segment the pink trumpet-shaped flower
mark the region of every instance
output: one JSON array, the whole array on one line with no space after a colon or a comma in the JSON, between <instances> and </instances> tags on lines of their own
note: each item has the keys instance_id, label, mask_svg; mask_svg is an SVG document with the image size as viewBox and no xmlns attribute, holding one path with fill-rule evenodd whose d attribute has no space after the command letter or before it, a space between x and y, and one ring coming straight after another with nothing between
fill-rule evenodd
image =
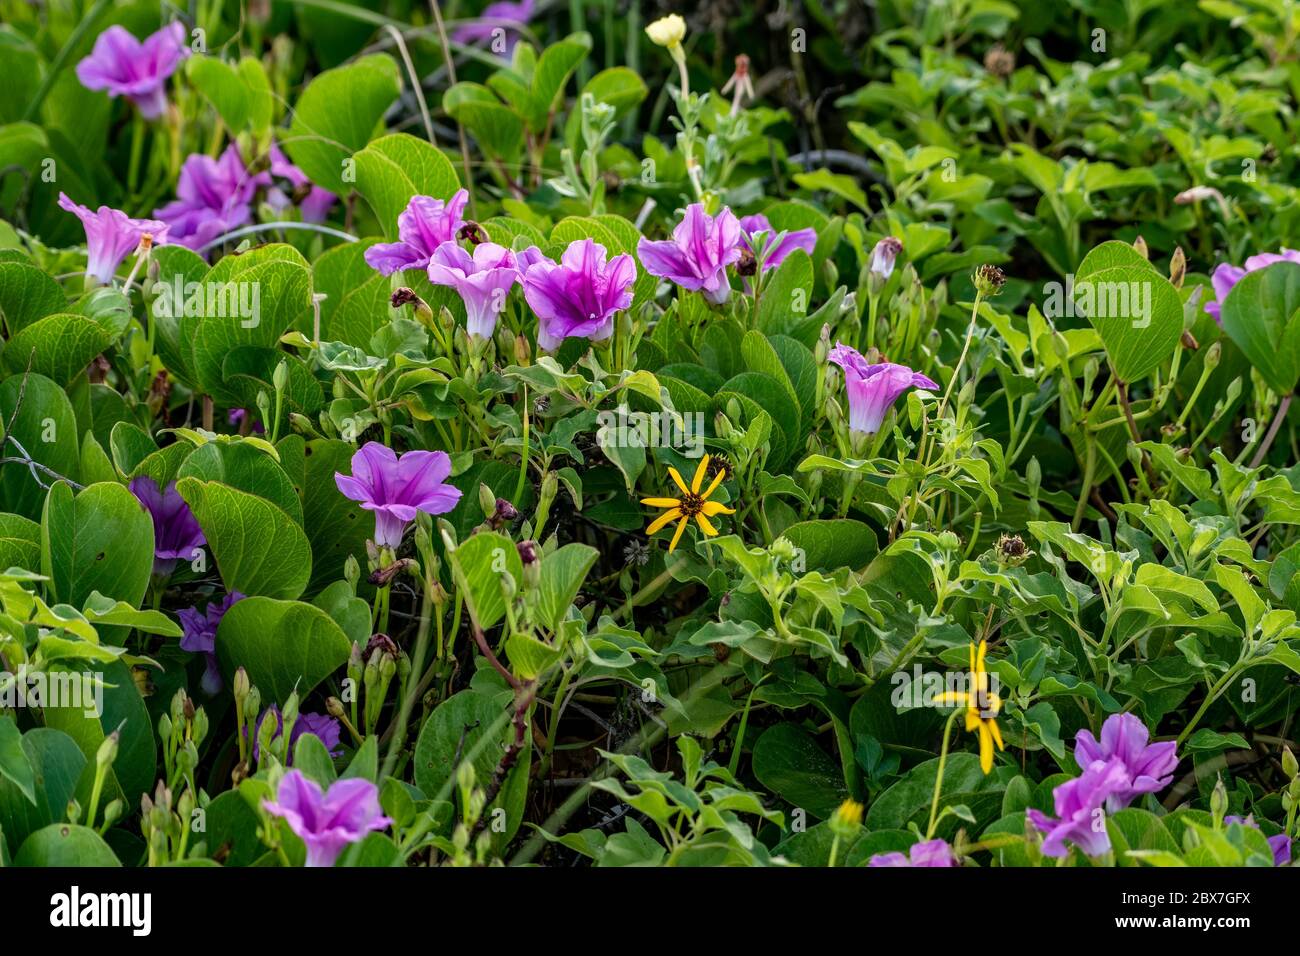
<instances>
[{"instance_id":1,"label":"pink trumpet-shaped flower","mask_svg":"<svg viewBox=\"0 0 1300 956\"><path fill-rule=\"evenodd\" d=\"M263 800L263 807L267 811L286 820L291 830L304 841L307 850L306 867L331 867L345 847L361 840L371 831L386 829L393 822L381 813L377 785L363 778L337 779L324 793L320 786L295 769L287 772L280 783L275 801Z\"/></svg>"},{"instance_id":2,"label":"pink trumpet-shaped flower","mask_svg":"<svg viewBox=\"0 0 1300 956\"><path fill-rule=\"evenodd\" d=\"M355 453L351 461L352 475L335 474L336 484L342 494L376 514L375 542L378 546L395 548L400 545L404 532L419 510L432 515L448 512L454 508L462 494L460 490L444 482L450 473L451 463L446 452L417 450L409 451L399 457L392 449L372 440Z\"/></svg>"},{"instance_id":3,"label":"pink trumpet-shaped flower","mask_svg":"<svg viewBox=\"0 0 1300 956\"><path fill-rule=\"evenodd\" d=\"M538 344L543 350L554 351L567 337L583 337L601 342L613 333L613 315L630 307L633 299L632 286L636 276L636 267L631 255L622 254L606 262L606 248L590 239L571 242L557 264L528 250L527 257L531 262L524 275L523 284L525 299L539 317Z\"/></svg>"},{"instance_id":4,"label":"pink trumpet-shaped flower","mask_svg":"<svg viewBox=\"0 0 1300 956\"><path fill-rule=\"evenodd\" d=\"M792 252L798 248L811 255L816 245L816 231L811 228L792 231L776 231L765 215L756 214L741 218L740 223L745 243L761 263L764 272L779 267Z\"/></svg>"},{"instance_id":5,"label":"pink trumpet-shaped flower","mask_svg":"<svg viewBox=\"0 0 1300 956\"><path fill-rule=\"evenodd\" d=\"M911 388L936 390L940 386L928 377L905 366L892 363L870 364L853 348L838 343L829 353L829 359L843 369L850 410L850 431L873 435L879 431L885 417L899 396Z\"/></svg>"},{"instance_id":6,"label":"pink trumpet-shaped flower","mask_svg":"<svg viewBox=\"0 0 1300 956\"><path fill-rule=\"evenodd\" d=\"M58 202L61 208L76 215L81 221L85 230L87 245L87 277L93 278L102 284L109 284L123 260L137 248L145 235L150 236L154 245L165 244L169 239L168 225L162 221L130 218L124 212L102 205L95 211L74 202L61 191Z\"/></svg>"},{"instance_id":7,"label":"pink trumpet-shaped flower","mask_svg":"<svg viewBox=\"0 0 1300 956\"><path fill-rule=\"evenodd\" d=\"M521 279L516 254L501 246L487 241L475 246L472 255L454 242L442 243L433 253L426 271L432 284L454 287L466 307L468 333L490 339L510 289Z\"/></svg>"},{"instance_id":8,"label":"pink trumpet-shaped flower","mask_svg":"<svg viewBox=\"0 0 1300 956\"><path fill-rule=\"evenodd\" d=\"M683 219L675 228L671 240L651 241L643 238L638 242L637 253L643 266L651 274L671 281L685 289L702 292L706 299L716 305L727 301L731 290L726 272L728 266L738 261L741 255L742 227L730 209L725 208L715 217L708 216L702 204L696 203L688 206Z\"/></svg>"},{"instance_id":9,"label":"pink trumpet-shaped flower","mask_svg":"<svg viewBox=\"0 0 1300 956\"><path fill-rule=\"evenodd\" d=\"M152 120L160 116L166 109L165 85L167 80L190 51L185 44L185 28L180 22L171 22L141 42L121 25L110 26L99 35L91 53L77 64L75 72L82 85L89 90L106 90L110 97L125 96L133 102L143 118Z\"/></svg>"},{"instance_id":10,"label":"pink trumpet-shaped flower","mask_svg":"<svg viewBox=\"0 0 1300 956\"><path fill-rule=\"evenodd\" d=\"M463 212L468 202L469 195L466 189L460 189L447 201L419 195L412 197L404 211L398 217L399 242L378 244L366 249L364 256L366 263L384 275L408 269L423 269L427 267L435 250L444 243L454 241L463 222Z\"/></svg>"},{"instance_id":11,"label":"pink trumpet-shaped flower","mask_svg":"<svg viewBox=\"0 0 1300 956\"><path fill-rule=\"evenodd\" d=\"M1279 253L1262 253L1246 258L1244 268L1225 263L1219 264L1212 273L1211 280L1216 299L1205 304L1205 311L1213 317L1218 324L1222 325L1221 312L1222 306L1232 288L1247 274L1282 261L1300 263L1300 251L1285 248Z\"/></svg>"}]
</instances>

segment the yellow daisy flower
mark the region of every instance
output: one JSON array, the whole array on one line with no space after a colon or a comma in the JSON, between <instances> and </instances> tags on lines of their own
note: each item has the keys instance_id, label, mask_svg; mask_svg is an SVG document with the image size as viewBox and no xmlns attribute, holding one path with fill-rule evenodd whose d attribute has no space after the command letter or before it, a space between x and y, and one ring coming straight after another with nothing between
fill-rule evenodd
<instances>
[{"instance_id":1,"label":"yellow daisy flower","mask_svg":"<svg viewBox=\"0 0 1300 956\"><path fill-rule=\"evenodd\" d=\"M656 497L641 499L641 504L668 509L647 526L646 535L653 535L674 521L679 521L668 550L670 554L674 550L692 517L707 536L716 536L720 533L708 519L719 514L734 514L735 510L720 503L707 500L725 477L725 469L719 470L705 491L700 490L708 469L710 456L706 454L702 458L695 472L689 489L678 470L670 466L668 470L673 480L683 494L680 498Z\"/></svg>"},{"instance_id":2,"label":"yellow daisy flower","mask_svg":"<svg viewBox=\"0 0 1300 956\"><path fill-rule=\"evenodd\" d=\"M986 775L991 771L994 757L994 743L1000 751L1005 749L996 720L1001 707L1000 697L989 690L988 675L985 664L987 641L979 641L978 650L973 643L970 648L970 674L974 688L973 692L948 691L939 695L938 702L940 706L953 705L966 707L965 728L968 732L978 731L979 737L981 768Z\"/></svg>"}]
</instances>

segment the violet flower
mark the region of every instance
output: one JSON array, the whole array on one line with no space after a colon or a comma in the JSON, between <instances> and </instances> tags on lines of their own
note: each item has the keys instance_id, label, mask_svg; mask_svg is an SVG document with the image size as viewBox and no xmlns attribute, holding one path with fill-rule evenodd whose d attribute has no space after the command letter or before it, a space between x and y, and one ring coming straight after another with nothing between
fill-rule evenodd
<instances>
[{"instance_id":1,"label":"violet flower","mask_svg":"<svg viewBox=\"0 0 1300 956\"><path fill-rule=\"evenodd\" d=\"M289 745L286 752L286 764L292 766L293 750L299 738L306 734L316 736L323 744L331 757L340 757L343 752L340 748L341 730L339 721L327 714L300 712L290 733ZM260 742L262 725L268 717L274 716L277 728L271 739L279 737L283 732L283 717L278 707L273 703L261 716L254 731L252 755L254 763L260 760ZM248 730L247 726L244 732L247 736Z\"/></svg>"},{"instance_id":2,"label":"violet flower","mask_svg":"<svg viewBox=\"0 0 1300 956\"><path fill-rule=\"evenodd\" d=\"M272 814L284 818L292 831L304 841L307 850L306 867L331 867L345 847L362 839L369 831L386 829L392 821L381 813L376 784L362 778L337 779L326 792L296 769L288 771L280 782L275 801L263 800L263 808Z\"/></svg>"},{"instance_id":3,"label":"violet flower","mask_svg":"<svg viewBox=\"0 0 1300 956\"><path fill-rule=\"evenodd\" d=\"M837 342L827 357L843 370L850 411L850 431L872 435L879 431L885 417L899 396L910 388L939 389L938 383L906 366L892 363L869 364L855 349Z\"/></svg>"},{"instance_id":4,"label":"violet flower","mask_svg":"<svg viewBox=\"0 0 1300 956\"><path fill-rule=\"evenodd\" d=\"M868 867L955 867L957 863L952 850L948 843L940 838L913 844L908 854L893 852L873 855L868 862Z\"/></svg>"},{"instance_id":5,"label":"violet flower","mask_svg":"<svg viewBox=\"0 0 1300 956\"><path fill-rule=\"evenodd\" d=\"M614 314L630 307L633 299L632 285L636 277L636 267L631 255L621 254L606 262L606 248L590 239L572 241L563 254L559 265L544 257L532 263L524 274L523 284L525 299L539 317L538 344L542 350L555 351L567 337L583 337L600 342L612 335Z\"/></svg>"},{"instance_id":6,"label":"violet flower","mask_svg":"<svg viewBox=\"0 0 1300 956\"><path fill-rule=\"evenodd\" d=\"M731 291L725 268L741 257L742 227L730 209L724 207L717 217L709 216L700 202L687 207L683 220L676 226L671 240L653 241L641 237L636 251L644 268L653 275L668 279L684 289L702 292L706 299L713 304L726 303Z\"/></svg>"},{"instance_id":7,"label":"violet flower","mask_svg":"<svg viewBox=\"0 0 1300 956\"><path fill-rule=\"evenodd\" d=\"M509 292L520 277L516 256L510 250L490 242L481 243L474 247L472 255L454 242L445 242L434 251L427 269L431 284L454 287L466 307L468 334L491 338Z\"/></svg>"},{"instance_id":8,"label":"violet flower","mask_svg":"<svg viewBox=\"0 0 1300 956\"><path fill-rule=\"evenodd\" d=\"M180 610L179 617L183 632L180 642L181 648L192 653L202 653L206 659L205 672L200 685L207 694L215 696L224 686L215 651L215 640L221 620L232 605L245 596L237 591L228 593L222 600L210 601L202 612L196 606Z\"/></svg>"},{"instance_id":9,"label":"violet flower","mask_svg":"<svg viewBox=\"0 0 1300 956\"><path fill-rule=\"evenodd\" d=\"M167 576L173 571L178 560L192 560L197 550L207 542L197 520L187 504L176 489L174 481L169 483L165 490L160 490L154 479L147 476L140 476L131 480L128 487L150 515L154 528L155 548L154 575Z\"/></svg>"},{"instance_id":10,"label":"violet flower","mask_svg":"<svg viewBox=\"0 0 1300 956\"><path fill-rule=\"evenodd\" d=\"M522 0L516 3L503 0L488 5L477 18L457 27L451 35L455 42L467 45L494 40L500 35L505 44L499 48L495 42L491 43L491 49L509 58L521 35L519 30L511 28L526 25L533 17L536 0Z\"/></svg>"},{"instance_id":11,"label":"violet flower","mask_svg":"<svg viewBox=\"0 0 1300 956\"><path fill-rule=\"evenodd\" d=\"M251 204L258 187L263 181L249 173L236 145L232 143L217 159L201 154L192 154L183 163L179 177L176 200L155 211L155 216L168 222L170 240L194 250L200 249L219 236L248 222L251 218Z\"/></svg>"},{"instance_id":12,"label":"violet flower","mask_svg":"<svg viewBox=\"0 0 1300 956\"><path fill-rule=\"evenodd\" d=\"M352 476L336 473L336 485L345 496L360 503L362 508L374 512L376 519L375 544L394 549L399 546L406 528L420 510L431 515L448 512L457 504L463 492L444 481L450 473L451 463L446 452L417 450L409 451L399 457L388 447L372 440L355 453L351 461Z\"/></svg>"},{"instance_id":13,"label":"violet flower","mask_svg":"<svg viewBox=\"0 0 1300 956\"><path fill-rule=\"evenodd\" d=\"M757 214L740 218L743 239L761 265L764 272L779 267L792 252L798 248L811 255L815 248L817 239L815 230L811 228L792 231L776 231L764 214Z\"/></svg>"},{"instance_id":14,"label":"violet flower","mask_svg":"<svg viewBox=\"0 0 1300 956\"><path fill-rule=\"evenodd\" d=\"M328 190L313 184L303 171L291 162L276 143L272 143L269 152L270 165L269 172L257 177L258 183L267 187L266 202L278 212L294 204L294 196L300 197L298 203L303 222L322 223L337 200L337 196ZM293 195L287 195L275 185L273 177L285 180L293 187Z\"/></svg>"},{"instance_id":15,"label":"violet flower","mask_svg":"<svg viewBox=\"0 0 1300 956\"><path fill-rule=\"evenodd\" d=\"M167 223L156 220L130 218L122 211L102 205L93 213L88 207L73 202L66 194L60 192L58 203L61 208L76 215L81 221L85 230L87 246L87 263L86 276L104 285L111 283L118 267L139 245L142 238L148 235L154 245L164 244L169 240Z\"/></svg>"},{"instance_id":16,"label":"violet flower","mask_svg":"<svg viewBox=\"0 0 1300 956\"><path fill-rule=\"evenodd\" d=\"M1283 866L1291 861L1292 841L1286 833L1280 833L1266 838L1273 855L1275 866ZM1238 824L1256 829L1260 829L1252 816L1243 817L1236 815L1229 815L1223 820L1227 824Z\"/></svg>"},{"instance_id":17,"label":"violet flower","mask_svg":"<svg viewBox=\"0 0 1300 956\"><path fill-rule=\"evenodd\" d=\"M1211 315L1221 327L1221 308L1228 294L1238 281L1247 274L1282 261L1300 263L1300 251L1283 248L1281 253L1263 253L1249 257L1245 262L1244 268L1224 263L1217 266L1210 277L1216 299L1205 304L1205 311Z\"/></svg>"},{"instance_id":18,"label":"violet flower","mask_svg":"<svg viewBox=\"0 0 1300 956\"><path fill-rule=\"evenodd\" d=\"M891 276L894 269L897 257L903 248L902 241L893 236L885 236L877 242L873 248L869 262L869 271L885 281Z\"/></svg>"},{"instance_id":19,"label":"violet flower","mask_svg":"<svg viewBox=\"0 0 1300 956\"><path fill-rule=\"evenodd\" d=\"M83 87L92 90L106 90L110 97L125 96L134 103L143 118L151 120L160 116L167 107L165 88L167 80L190 51L185 43L186 33L184 25L175 21L164 26L141 42L121 25L110 26L97 37L92 53L77 64L75 72Z\"/></svg>"},{"instance_id":20,"label":"violet flower","mask_svg":"<svg viewBox=\"0 0 1300 956\"><path fill-rule=\"evenodd\" d=\"M1085 770L1096 762L1119 758L1125 769L1128 781L1108 798L1107 810L1114 812L1127 806L1141 794L1158 792L1169 784L1178 761L1175 741L1148 744L1149 731L1140 719L1130 713L1113 714L1103 723L1100 743L1088 729L1080 730L1076 736L1074 757L1081 770Z\"/></svg>"},{"instance_id":21,"label":"violet flower","mask_svg":"<svg viewBox=\"0 0 1300 956\"><path fill-rule=\"evenodd\" d=\"M419 195L412 197L404 211L398 217L399 242L377 244L365 250L364 257L367 264L384 275L407 269L425 269L434 251L444 243L453 242L463 222L462 214L468 202L468 191L462 188L447 201Z\"/></svg>"},{"instance_id":22,"label":"violet flower","mask_svg":"<svg viewBox=\"0 0 1300 956\"><path fill-rule=\"evenodd\" d=\"M1031 823L1045 834L1041 852L1050 857L1065 857L1068 853L1067 840L1079 847L1087 856L1098 857L1110 849L1110 841L1105 825L1105 803L1111 795L1129 784L1128 772L1122 760L1116 757L1106 761L1096 761L1079 776L1057 786L1053 793L1056 818L1049 817L1034 807L1025 811Z\"/></svg>"}]
</instances>

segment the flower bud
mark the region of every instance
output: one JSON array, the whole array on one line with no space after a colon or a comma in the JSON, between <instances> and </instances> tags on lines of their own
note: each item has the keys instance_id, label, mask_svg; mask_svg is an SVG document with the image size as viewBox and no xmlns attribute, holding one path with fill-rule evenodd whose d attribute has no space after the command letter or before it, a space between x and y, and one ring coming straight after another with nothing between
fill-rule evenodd
<instances>
[{"instance_id":1,"label":"flower bud","mask_svg":"<svg viewBox=\"0 0 1300 956\"><path fill-rule=\"evenodd\" d=\"M398 309L404 306L410 306L414 318L426 327L433 327L433 312L427 303L411 289L407 287L399 287L390 298L391 308Z\"/></svg>"},{"instance_id":2,"label":"flower bud","mask_svg":"<svg viewBox=\"0 0 1300 956\"><path fill-rule=\"evenodd\" d=\"M1290 778L1295 778L1300 772L1300 763L1298 763L1296 757L1289 747L1284 745L1281 760L1282 767L1285 775Z\"/></svg>"},{"instance_id":3,"label":"flower bud","mask_svg":"<svg viewBox=\"0 0 1300 956\"><path fill-rule=\"evenodd\" d=\"M972 277L972 281L978 293L983 297L990 297L998 295L1001 291L1006 281L1006 277L1002 270L996 266L989 264L984 264L977 268Z\"/></svg>"},{"instance_id":4,"label":"flower bud","mask_svg":"<svg viewBox=\"0 0 1300 956\"><path fill-rule=\"evenodd\" d=\"M684 38L686 31L686 23L680 15L672 14L651 22L644 31L653 43L670 49L679 46Z\"/></svg>"},{"instance_id":5,"label":"flower bud","mask_svg":"<svg viewBox=\"0 0 1300 956\"><path fill-rule=\"evenodd\" d=\"M1176 289L1182 287L1185 278L1187 263L1185 254L1180 246L1177 246L1171 258L1170 269L1170 281Z\"/></svg>"},{"instance_id":6,"label":"flower bud","mask_svg":"<svg viewBox=\"0 0 1300 956\"><path fill-rule=\"evenodd\" d=\"M1145 259L1149 259L1149 248L1144 238L1139 234L1133 242L1133 248Z\"/></svg>"}]
</instances>

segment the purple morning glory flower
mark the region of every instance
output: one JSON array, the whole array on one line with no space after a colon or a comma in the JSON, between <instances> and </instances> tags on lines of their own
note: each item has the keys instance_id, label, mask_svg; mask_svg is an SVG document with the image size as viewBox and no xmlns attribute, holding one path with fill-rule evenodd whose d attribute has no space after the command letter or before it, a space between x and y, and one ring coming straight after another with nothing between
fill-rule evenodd
<instances>
[{"instance_id":1,"label":"purple morning glory flower","mask_svg":"<svg viewBox=\"0 0 1300 956\"><path fill-rule=\"evenodd\" d=\"M75 72L82 85L89 90L106 90L110 97L125 96L133 102L143 118L152 120L160 116L166 109L165 85L167 80L190 51L185 44L186 32L181 22L171 22L141 42L121 25L110 26L98 36L91 54L77 64Z\"/></svg>"},{"instance_id":2,"label":"purple morning glory flower","mask_svg":"<svg viewBox=\"0 0 1300 956\"><path fill-rule=\"evenodd\" d=\"M671 240L651 241L643 238L638 242L637 252L643 266L651 274L671 281L685 289L702 292L709 303L718 304L726 303L731 291L725 268L736 262L741 256L742 227L730 209L724 207L717 217L708 216L702 204L694 203L687 207L683 220L676 226Z\"/></svg>"},{"instance_id":3,"label":"purple morning glory flower","mask_svg":"<svg viewBox=\"0 0 1300 956\"><path fill-rule=\"evenodd\" d=\"M1205 310L1221 325L1221 307L1228 294L1238 281L1248 273L1259 270L1278 262L1286 261L1300 264L1300 251L1283 248L1282 253L1264 253L1251 256L1246 260L1244 268L1224 263L1217 266L1211 276L1211 280L1216 299L1205 304Z\"/></svg>"},{"instance_id":4,"label":"purple morning glory flower","mask_svg":"<svg viewBox=\"0 0 1300 956\"><path fill-rule=\"evenodd\" d=\"M1075 759L1080 768L1085 770L1096 762L1119 758L1125 767L1127 782L1107 799L1107 810L1114 812L1127 806L1140 794L1157 792L1169 784L1178 761L1175 741L1148 744L1149 731L1139 718L1130 713L1113 714L1103 723L1100 743L1087 728L1076 734Z\"/></svg>"},{"instance_id":5,"label":"purple morning glory flower","mask_svg":"<svg viewBox=\"0 0 1300 956\"><path fill-rule=\"evenodd\" d=\"M498 30L502 31L505 48L499 49L493 44L493 52L499 52L508 58L521 35L513 26L524 26L532 19L536 0L523 0L517 3L504 0L488 5L478 18L460 26L453 31L452 38L455 42L468 45L494 40Z\"/></svg>"},{"instance_id":6,"label":"purple morning glory flower","mask_svg":"<svg viewBox=\"0 0 1300 956\"><path fill-rule=\"evenodd\" d=\"M1035 808L1026 810L1030 823L1045 834L1041 850L1047 856L1062 857L1069 853L1064 841L1074 843L1088 856L1098 856L1109 850L1110 843L1105 824L1105 803L1112 794L1128 785L1128 772L1122 760L1117 757L1106 761L1096 761L1079 776L1057 786L1053 793L1056 818L1051 818Z\"/></svg>"},{"instance_id":7,"label":"purple morning glory flower","mask_svg":"<svg viewBox=\"0 0 1300 956\"><path fill-rule=\"evenodd\" d=\"M816 231L810 228L787 232L774 230L768 218L761 213L741 218L740 223L745 243L761 263L764 272L776 268L797 248L811 255L816 245Z\"/></svg>"},{"instance_id":8,"label":"purple morning glory flower","mask_svg":"<svg viewBox=\"0 0 1300 956\"><path fill-rule=\"evenodd\" d=\"M60 191L58 203L61 208L76 215L81 221L85 230L87 243L87 276L105 285L109 284L121 262L139 246L141 238L148 235L154 245L164 244L169 240L167 223L156 220L133 219L121 211L102 205L95 211L74 202L65 194Z\"/></svg>"},{"instance_id":9,"label":"purple morning glory flower","mask_svg":"<svg viewBox=\"0 0 1300 956\"><path fill-rule=\"evenodd\" d=\"M203 653L206 658L205 673L201 681L201 688L210 695L218 693L224 686L215 652L215 641L219 625L226 612L238 601L245 596L236 591L228 594L220 601L210 601L202 612L196 606L180 610L179 617L183 632L180 642L181 648L192 653Z\"/></svg>"},{"instance_id":10,"label":"purple morning glory flower","mask_svg":"<svg viewBox=\"0 0 1300 956\"><path fill-rule=\"evenodd\" d=\"M553 352L567 337L583 337L600 342L613 334L613 314L632 306L632 286L636 276L636 267L631 255L621 254L606 263L606 248L590 239L574 240L565 250L558 265L549 259L542 258L532 263L524 274L523 284L525 299L539 317L538 344L541 349Z\"/></svg>"},{"instance_id":11,"label":"purple morning glory flower","mask_svg":"<svg viewBox=\"0 0 1300 956\"><path fill-rule=\"evenodd\" d=\"M885 236L877 242L872 251L869 262L869 270L883 280L889 278L893 271L897 257L903 248L902 241L893 236Z\"/></svg>"},{"instance_id":12,"label":"purple morning glory flower","mask_svg":"<svg viewBox=\"0 0 1300 956\"><path fill-rule=\"evenodd\" d=\"M499 245L487 241L474 247L472 255L454 242L446 242L433 251L427 270L431 284L454 287L464 303L467 315L467 332L487 339L492 336L499 315L505 305L506 297L520 276L515 254Z\"/></svg>"},{"instance_id":13,"label":"purple morning glory flower","mask_svg":"<svg viewBox=\"0 0 1300 956\"><path fill-rule=\"evenodd\" d=\"M850 410L850 428L853 432L875 434L879 431L884 418L899 396L910 388L939 389L938 383L906 366L892 363L869 364L854 348L838 343L829 353L829 359L843 369Z\"/></svg>"},{"instance_id":14,"label":"purple morning glory flower","mask_svg":"<svg viewBox=\"0 0 1300 956\"><path fill-rule=\"evenodd\" d=\"M409 450L399 458L392 449L372 440L355 453L351 461L352 476L336 473L336 485L345 496L360 503L362 508L375 512L376 522L375 542L378 546L395 548L400 545L405 529L419 510L432 515L447 512L454 508L462 494L460 490L444 482L451 470L450 459L444 451Z\"/></svg>"},{"instance_id":15,"label":"purple morning glory flower","mask_svg":"<svg viewBox=\"0 0 1300 956\"><path fill-rule=\"evenodd\" d=\"M893 852L873 855L868 862L868 867L953 867L957 865L952 849L947 842L941 839L936 839L913 844L908 854Z\"/></svg>"},{"instance_id":16,"label":"purple morning glory flower","mask_svg":"<svg viewBox=\"0 0 1300 956\"><path fill-rule=\"evenodd\" d=\"M1275 866L1282 866L1290 862L1291 858L1292 840L1284 833L1265 838L1273 854ZM1254 829L1260 829L1252 816L1243 817L1236 815L1229 815L1223 820L1227 824L1237 824L1250 827Z\"/></svg>"},{"instance_id":17,"label":"purple morning glory flower","mask_svg":"<svg viewBox=\"0 0 1300 956\"><path fill-rule=\"evenodd\" d=\"M167 576L173 571L178 560L192 560L200 547L207 543L197 520L180 494L176 490L174 480L162 492L152 477L140 476L131 480L128 487L150 515L153 523L155 543L154 575Z\"/></svg>"},{"instance_id":18,"label":"purple morning glory flower","mask_svg":"<svg viewBox=\"0 0 1300 956\"><path fill-rule=\"evenodd\" d=\"M183 162L178 183L176 200L155 211L155 216L167 222L170 228L170 240L197 251L217 237L248 222L251 218L251 204L261 180L257 177L250 175L236 145L232 143L217 159L201 154L192 154Z\"/></svg>"},{"instance_id":19,"label":"purple morning glory flower","mask_svg":"<svg viewBox=\"0 0 1300 956\"><path fill-rule=\"evenodd\" d=\"M444 243L454 241L463 222L462 214L470 198L466 189L460 189L447 201L419 195L412 197L404 211L398 217L399 242L377 244L367 249L363 255L367 264L384 275L407 269L425 269L434 251Z\"/></svg>"},{"instance_id":20,"label":"purple morning glory flower","mask_svg":"<svg viewBox=\"0 0 1300 956\"><path fill-rule=\"evenodd\" d=\"M299 204L303 222L316 223L323 222L337 199L334 193L314 184L281 150L277 144L272 143L269 151L270 171L258 177L258 184L267 187L266 201L277 212L294 204L293 195L287 195L275 185L273 177L286 180L293 188L293 194L301 196Z\"/></svg>"},{"instance_id":21,"label":"purple morning glory flower","mask_svg":"<svg viewBox=\"0 0 1300 956\"><path fill-rule=\"evenodd\" d=\"M293 725L286 757L287 765L292 765L293 749L299 738L305 734L316 736L323 744L332 757L341 756L343 752L339 747L341 736L341 729L338 721L328 715L308 712L299 714ZM260 760L260 738L262 725L268 717L274 716L277 728L273 738L281 736L283 729L283 717L277 706L272 704L262 715L254 732L254 741L252 755L254 762Z\"/></svg>"},{"instance_id":22,"label":"purple morning glory flower","mask_svg":"<svg viewBox=\"0 0 1300 956\"><path fill-rule=\"evenodd\" d=\"M370 831L386 829L392 821L381 813L376 784L361 778L337 779L326 792L297 770L289 770L279 784L276 801L263 800L263 807L269 812L286 820L291 830L305 842L307 850L306 867L331 867L345 847L360 840Z\"/></svg>"}]
</instances>

